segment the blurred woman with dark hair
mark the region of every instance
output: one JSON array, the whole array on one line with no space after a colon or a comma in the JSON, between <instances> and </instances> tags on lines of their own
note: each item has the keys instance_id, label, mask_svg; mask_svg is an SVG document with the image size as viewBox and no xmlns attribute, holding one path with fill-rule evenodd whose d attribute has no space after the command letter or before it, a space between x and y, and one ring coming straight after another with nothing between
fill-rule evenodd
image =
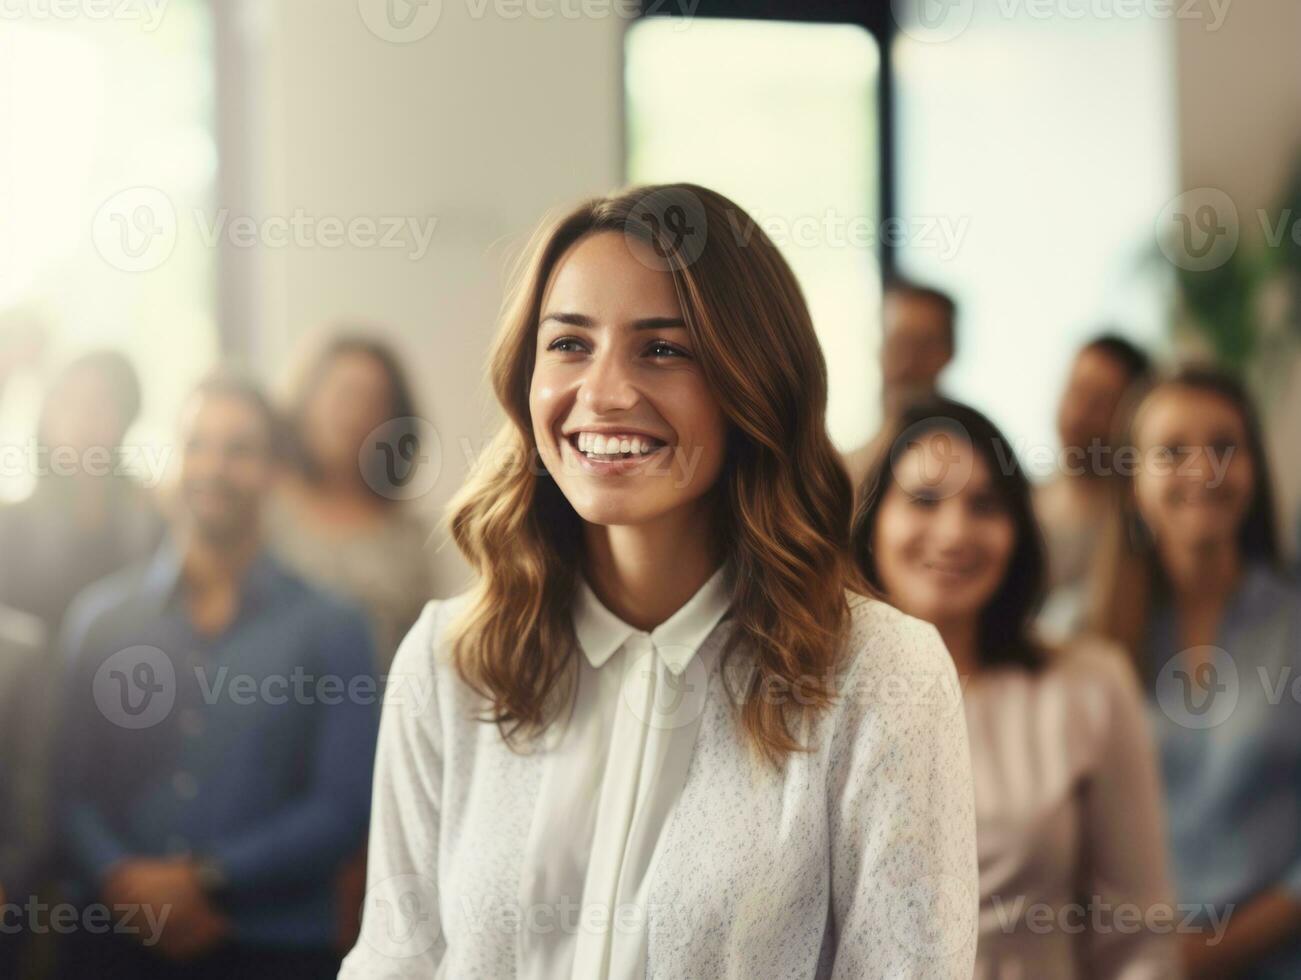
<instances>
[{"instance_id":1,"label":"blurred woman with dark hair","mask_svg":"<svg viewBox=\"0 0 1301 980\"><path fill-rule=\"evenodd\" d=\"M1130 452L1133 463L1116 482L1113 514L1101 546L1095 619L1098 629L1131 649L1154 704L1179 900L1202 909L1197 931L1184 936L1185 959L1192 977L1294 978L1301 975L1301 706L1290 685L1301 669L1301 592L1281 569L1269 467L1255 410L1241 385L1221 372L1192 367L1157 385L1138 403L1119 444Z\"/></svg>"},{"instance_id":2,"label":"blurred woman with dark hair","mask_svg":"<svg viewBox=\"0 0 1301 980\"><path fill-rule=\"evenodd\" d=\"M384 343L356 332L336 336L317 353L301 376L290 409L290 468L267 517L269 539L284 560L312 582L357 601L370 616L381 669L386 669L400 641L431 596L430 555L426 548L429 528L407 508L413 490L420 488L418 467L428 465L427 448L420 445L420 422L411 390L396 353Z\"/></svg>"},{"instance_id":3,"label":"blurred woman with dark hair","mask_svg":"<svg viewBox=\"0 0 1301 980\"><path fill-rule=\"evenodd\" d=\"M976 977L1016 980L1023 978L1152 978L1179 975L1172 937L1119 921L1123 915L1169 912L1156 764L1138 686L1125 659L1107 643L1080 640L1061 650L1044 647L1031 631L1045 585L1045 556L1031 501L1031 489L1007 440L985 416L963 404L936 398L908 408L891 426L861 492L853 533L853 550L867 578L903 611L936 624L965 684L964 707L974 774L981 895Z\"/></svg>"}]
</instances>

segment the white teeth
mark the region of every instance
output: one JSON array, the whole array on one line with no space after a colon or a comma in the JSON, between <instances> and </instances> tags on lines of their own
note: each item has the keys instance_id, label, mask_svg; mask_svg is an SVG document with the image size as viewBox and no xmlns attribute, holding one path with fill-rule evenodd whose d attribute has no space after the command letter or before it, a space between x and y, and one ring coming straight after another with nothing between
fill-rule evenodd
<instances>
[{"instance_id":1,"label":"white teeth","mask_svg":"<svg viewBox=\"0 0 1301 980\"><path fill-rule=\"evenodd\" d=\"M608 436L598 433L580 431L573 437L573 442L579 451L591 455L634 455L647 454L654 451L655 443L648 437L613 435Z\"/></svg>"}]
</instances>

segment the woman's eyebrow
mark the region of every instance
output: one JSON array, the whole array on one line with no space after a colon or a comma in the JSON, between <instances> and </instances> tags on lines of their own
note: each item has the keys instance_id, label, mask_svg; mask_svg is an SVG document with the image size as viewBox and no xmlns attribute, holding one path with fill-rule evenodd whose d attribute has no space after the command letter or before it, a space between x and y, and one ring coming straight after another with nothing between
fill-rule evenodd
<instances>
[{"instance_id":1,"label":"woman's eyebrow","mask_svg":"<svg viewBox=\"0 0 1301 980\"><path fill-rule=\"evenodd\" d=\"M540 324L552 320L563 324L591 328L595 322L592 318L583 314L560 311L545 314L540 320Z\"/></svg>"},{"instance_id":2,"label":"woman's eyebrow","mask_svg":"<svg viewBox=\"0 0 1301 980\"><path fill-rule=\"evenodd\" d=\"M637 330L652 330L678 328L685 329L686 325L684 320L676 315L667 317L654 317L639 319L632 323L632 329Z\"/></svg>"},{"instance_id":3,"label":"woman's eyebrow","mask_svg":"<svg viewBox=\"0 0 1301 980\"><path fill-rule=\"evenodd\" d=\"M678 328L685 329L687 325L681 316L656 316L634 320L630 325L633 330L654 330ZM562 311L555 311L543 315L538 323L553 321L567 325L588 328L594 328L597 322L591 317L584 314Z\"/></svg>"}]
</instances>

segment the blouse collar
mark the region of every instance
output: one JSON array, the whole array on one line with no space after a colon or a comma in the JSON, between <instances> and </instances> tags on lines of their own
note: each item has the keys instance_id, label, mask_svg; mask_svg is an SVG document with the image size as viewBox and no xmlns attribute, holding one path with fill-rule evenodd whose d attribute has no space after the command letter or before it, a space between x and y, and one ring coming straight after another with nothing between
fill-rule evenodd
<instances>
[{"instance_id":1,"label":"blouse collar","mask_svg":"<svg viewBox=\"0 0 1301 980\"><path fill-rule=\"evenodd\" d=\"M624 622L602 604L586 581L580 577L573 608L573 621L578 642L591 665L598 669L633 635L647 636L669 670L677 676L684 671L697 651L727 612L731 601L730 583L724 565L719 568L691 599L667 620L648 633Z\"/></svg>"}]
</instances>

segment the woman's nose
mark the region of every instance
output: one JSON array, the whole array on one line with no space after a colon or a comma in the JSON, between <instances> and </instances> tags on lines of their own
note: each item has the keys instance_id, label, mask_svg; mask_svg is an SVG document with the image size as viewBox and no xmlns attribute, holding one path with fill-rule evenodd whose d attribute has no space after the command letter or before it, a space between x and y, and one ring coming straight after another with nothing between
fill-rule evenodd
<instances>
[{"instance_id":1,"label":"woman's nose","mask_svg":"<svg viewBox=\"0 0 1301 980\"><path fill-rule=\"evenodd\" d=\"M938 507L932 527L932 533L935 543L943 547L957 547L964 543L967 535L968 523L966 508L958 497L950 497Z\"/></svg>"},{"instance_id":2,"label":"woman's nose","mask_svg":"<svg viewBox=\"0 0 1301 980\"><path fill-rule=\"evenodd\" d=\"M636 403L639 396L628 367L624 360L612 352L599 355L592 360L581 382L579 397L583 404L595 413L605 413L631 409Z\"/></svg>"}]
</instances>

